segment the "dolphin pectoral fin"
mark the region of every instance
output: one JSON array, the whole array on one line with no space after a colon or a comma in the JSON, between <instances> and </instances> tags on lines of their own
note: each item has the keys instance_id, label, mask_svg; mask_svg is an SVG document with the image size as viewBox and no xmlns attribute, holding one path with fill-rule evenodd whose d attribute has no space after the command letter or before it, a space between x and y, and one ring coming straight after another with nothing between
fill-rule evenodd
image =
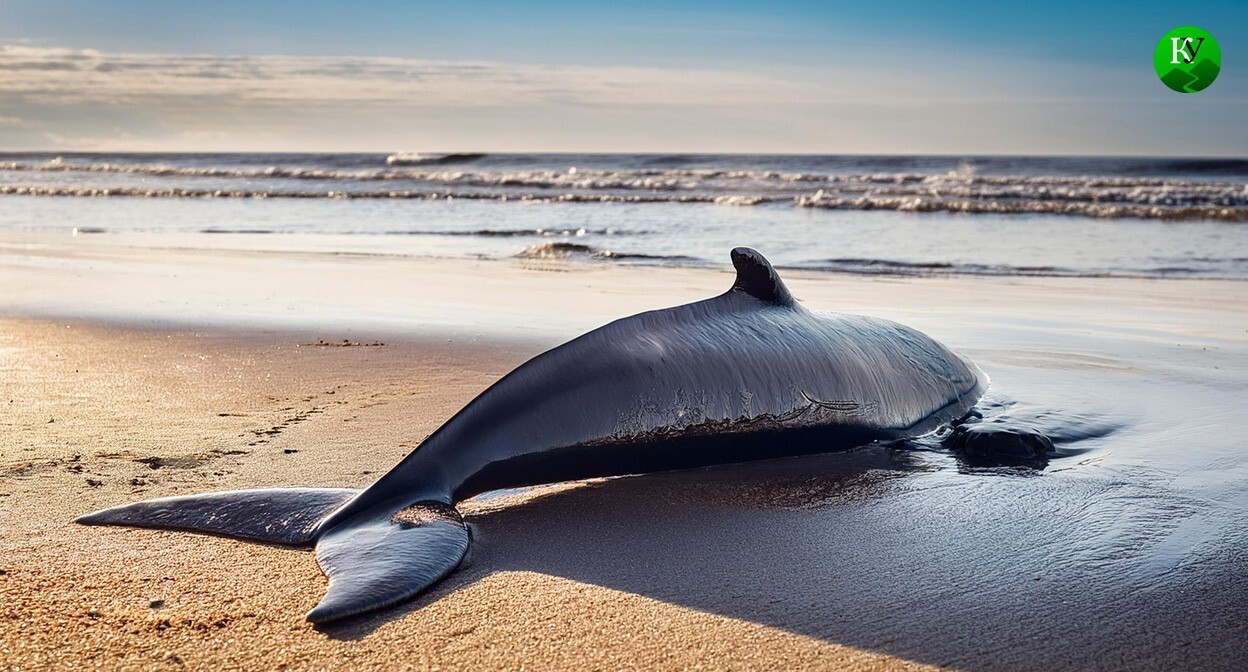
<instances>
[{"instance_id":1,"label":"dolphin pectoral fin","mask_svg":"<svg viewBox=\"0 0 1248 672\"><path fill-rule=\"evenodd\" d=\"M412 597L454 570L462 560L469 546L469 533L457 511L448 505L435 502L420 502L385 518L374 518L358 523L349 522L328 532L317 541L316 550L318 563L330 580L326 595L306 616L309 621L320 623L337 620L398 603Z\"/></svg>"},{"instance_id":2,"label":"dolphin pectoral fin","mask_svg":"<svg viewBox=\"0 0 1248 672\"><path fill-rule=\"evenodd\" d=\"M322 519L360 492L352 489L310 488L276 488L232 491L148 500L98 511L77 518L76 523L92 525L112 525L192 531L288 545L309 545L315 537L316 526Z\"/></svg>"}]
</instances>

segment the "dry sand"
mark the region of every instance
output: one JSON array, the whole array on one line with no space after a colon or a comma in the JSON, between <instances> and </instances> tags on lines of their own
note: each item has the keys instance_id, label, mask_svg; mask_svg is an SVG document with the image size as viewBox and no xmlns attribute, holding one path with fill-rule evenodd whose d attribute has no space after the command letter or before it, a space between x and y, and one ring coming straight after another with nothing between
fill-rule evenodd
<instances>
[{"instance_id":1,"label":"dry sand","mask_svg":"<svg viewBox=\"0 0 1248 672\"><path fill-rule=\"evenodd\" d=\"M796 274L790 285L810 306L868 312L906 320L969 354L989 370L997 387L1058 408L1094 408L1132 427L1037 475L974 473L945 455L871 449L842 455L551 487L474 501L463 507L476 535L467 566L412 603L335 629L315 630L301 618L323 593L324 581L310 553L193 534L75 526L73 516L98 508L150 497L262 486L365 486L479 391L531 355L603 319L723 291L729 276L720 272L159 250L91 241L79 247L16 233L0 265L0 478L0 668L389 669L903 669L943 665L973 669L1226 669L1248 656L1245 449L1238 437L1248 385L1248 283L1025 279L877 279Z\"/></svg>"}]
</instances>

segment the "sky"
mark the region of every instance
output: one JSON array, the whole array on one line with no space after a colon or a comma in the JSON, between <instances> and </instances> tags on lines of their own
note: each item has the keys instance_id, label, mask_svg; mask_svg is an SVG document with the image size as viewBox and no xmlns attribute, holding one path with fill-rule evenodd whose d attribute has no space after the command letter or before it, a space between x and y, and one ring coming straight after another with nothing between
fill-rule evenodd
<instances>
[{"instance_id":1,"label":"sky","mask_svg":"<svg viewBox=\"0 0 1248 672\"><path fill-rule=\"evenodd\" d=\"M153 151L537 151L1248 156L1248 2L1053 2L1048 3L814 2L526 2L324 1L215 2L74 0L0 1L0 151L46 150ZM1164 32L1184 24L1208 29L1222 47L1222 72L1211 87L1197 94L1177 94L1160 83L1153 70L1152 51Z\"/></svg>"}]
</instances>

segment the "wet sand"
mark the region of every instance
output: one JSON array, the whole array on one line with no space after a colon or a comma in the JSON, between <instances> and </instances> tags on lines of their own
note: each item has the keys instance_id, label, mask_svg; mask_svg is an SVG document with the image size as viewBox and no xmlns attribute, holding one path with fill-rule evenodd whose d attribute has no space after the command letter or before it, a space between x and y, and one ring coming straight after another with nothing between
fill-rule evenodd
<instances>
[{"instance_id":1,"label":"wet sand","mask_svg":"<svg viewBox=\"0 0 1248 672\"><path fill-rule=\"evenodd\" d=\"M872 313L912 323L973 358L993 377L993 393L1033 405L1111 422L1120 429L1041 471L973 468L946 454L871 448L844 454L558 486L476 500L463 507L475 534L467 566L411 604L319 632L301 619L325 588L311 553L198 535L71 525L75 514L136 499L223 489L281 485L363 486L387 469L475 394L529 356L608 318L722 292L731 276L714 271L150 249L101 239L80 245L8 234L0 279L0 474L0 667L319 669L358 667L472 669L632 668L903 669L938 665L968 669L1231 669L1248 655L1248 446L1241 437L1248 383L1248 283L1069 279L883 279L786 273L792 290L811 307Z\"/></svg>"}]
</instances>

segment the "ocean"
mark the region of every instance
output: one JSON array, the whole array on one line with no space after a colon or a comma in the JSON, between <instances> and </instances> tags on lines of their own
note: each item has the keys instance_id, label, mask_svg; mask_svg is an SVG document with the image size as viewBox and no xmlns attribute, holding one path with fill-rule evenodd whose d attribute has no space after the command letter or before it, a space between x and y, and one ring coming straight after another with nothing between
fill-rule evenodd
<instances>
[{"instance_id":1,"label":"ocean","mask_svg":"<svg viewBox=\"0 0 1248 672\"><path fill-rule=\"evenodd\" d=\"M139 235L178 246L474 258L562 259L592 263L723 266L731 246L748 245L763 251L778 267L867 274L936 275L940 274L1248 278L1248 159L1201 159L1078 157L609 154L0 153L0 228L84 235Z\"/></svg>"}]
</instances>

